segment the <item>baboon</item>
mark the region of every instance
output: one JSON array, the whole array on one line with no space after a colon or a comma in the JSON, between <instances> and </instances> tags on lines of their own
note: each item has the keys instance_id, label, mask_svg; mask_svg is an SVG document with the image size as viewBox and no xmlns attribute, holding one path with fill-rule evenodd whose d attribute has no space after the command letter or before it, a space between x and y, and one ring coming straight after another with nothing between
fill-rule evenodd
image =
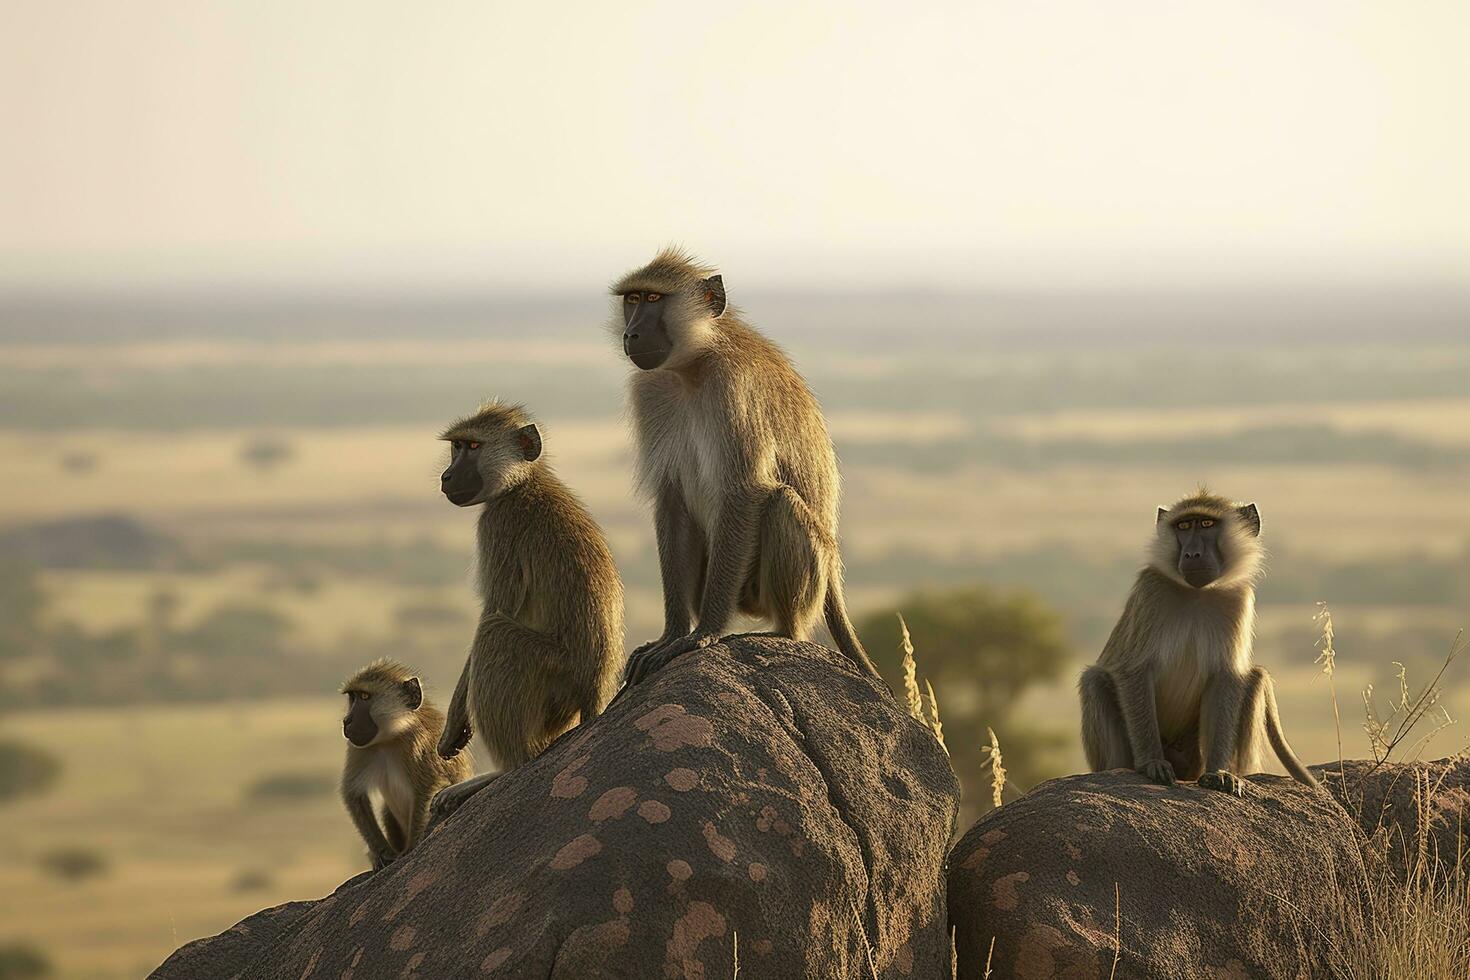
<instances>
[{"instance_id":1,"label":"baboon","mask_svg":"<svg viewBox=\"0 0 1470 980\"><path fill-rule=\"evenodd\" d=\"M444 715L425 698L419 678L406 666L384 658L361 669L344 683L341 692L348 697L347 712L343 720L343 733L349 743L340 788L343 802L370 852L374 870L378 870L415 845L424 834L434 793L469 777L474 769L467 753L453 759L442 759L434 749L444 727ZM372 804L375 796L382 799L381 824Z\"/></svg>"},{"instance_id":2,"label":"baboon","mask_svg":"<svg viewBox=\"0 0 1470 980\"><path fill-rule=\"evenodd\" d=\"M1081 676L1082 736L1091 771L1132 767L1157 784L1194 779L1202 787L1243 795L1243 776L1259 770L1263 735L1294 779L1315 787L1319 785L1294 754L1282 731L1271 677L1262 667L1252 665L1255 583L1262 570L1261 521L1256 504L1236 505L1203 489L1168 508L1159 507L1147 565L1140 573L1098 661Z\"/></svg>"},{"instance_id":3,"label":"baboon","mask_svg":"<svg viewBox=\"0 0 1470 980\"><path fill-rule=\"evenodd\" d=\"M579 500L553 473L542 455L542 436L523 407L491 402L472 415L452 424L441 437L450 444L450 461L441 478L442 492L455 506L483 505L478 522L478 586L482 599L482 614L450 706L438 752L451 758L478 732L498 771L515 769L540 753L562 732L599 714L612 695L623 665L623 587L602 531ZM496 774L489 774L449 788L438 796L433 809L447 816Z\"/></svg>"},{"instance_id":4,"label":"baboon","mask_svg":"<svg viewBox=\"0 0 1470 980\"><path fill-rule=\"evenodd\" d=\"M681 250L670 248L615 283L613 323L626 355L639 370L629 380L636 449L636 482L653 504L665 611L664 634L634 651L629 661L628 684L636 684L682 653L710 646L722 636L737 610L770 618L780 635L805 639L821 614L840 651L871 676L879 676L858 639L845 608L837 533L839 478L835 452L816 399L782 350L752 327L728 303L722 277Z\"/></svg>"}]
</instances>

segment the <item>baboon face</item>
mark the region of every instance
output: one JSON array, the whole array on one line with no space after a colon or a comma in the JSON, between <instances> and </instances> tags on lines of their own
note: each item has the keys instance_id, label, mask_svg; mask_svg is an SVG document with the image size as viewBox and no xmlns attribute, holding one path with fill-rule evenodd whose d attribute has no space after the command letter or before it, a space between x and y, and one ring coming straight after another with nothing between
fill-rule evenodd
<instances>
[{"instance_id":1,"label":"baboon face","mask_svg":"<svg viewBox=\"0 0 1470 980\"><path fill-rule=\"evenodd\" d=\"M480 454L483 448L481 440L451 440L451 457L449 466L441 473L441 489L450 502L458 506L468 506L479 499L484 487L484 480L480 468Z\"/></svg>"},{"instance_id":2,"label":"baboon face","mask_svg":"<svg viewBox=\"0 0 1470 980\"><path fill-rule=\"evenodd\" d=\"M1169 512L1161 507L1158 521L1170 520L1168 529L1161 528L1161 533L1172 535L1176 551L1177 571L1186 584L1194 588L1204 588L1221 579L1236 558L1231 549L1240 550L1244 541L1260 534L1260 519L1255 504L1249 504L1224 513L1206 512L1186 512L1169 518Z\"/></svg>"},{"instance_id":3,"label":"baboon face","mask_svg":"<svg viewBox=\"0 0 1470 980\"><path fill-rule=\"evenodd\" d=\"M1199 514L1191 514L1175 520L1172 525L1178 546L1178 571L1187 584L1195 588L1203 588L1219 578L1224 563L1222 558L1220 544L1221 522L1215 517Z\"/></svg>"},{"instance_id":4,"label":"baboon face","mask_svg":"<svg viewBox=\"0 0 1470 980\"><path fill-rule=\"evenodd\" d=\"M661 292L630 292L623 297L624 331L622 340L625 353L636 366L643 370L656 369L665 363L673 349L673 341L664 316L671 305Z\"/></svg>"},{"instance_id":5,"label":"baboon face","mask_svg":"<svg viewBox=\"0 0 1470 980\"><path fill-rule=\"evenodd\" d=\"M655 289L635 289L622 294L623 333L622 338L624 352L635 365L644 371L675 366L669 359L681 348L687 348L697 325L719 317L726 309L726 299L721 277L716 275L698 281L692 290L671 294Z\"/></svg>"},{"instance_id":6,"label":"baboon face","mask_svg":"<svg viewBox=\"0 0 1470 980\"><path fill-rule=\"evenodd\" d=\"M503 429L476 429L456 431L446 437L450 444L451 456L449 465L441 475L441 490L450 502L461 507L482 503L514 482L517 469L540 458L542 446L539 429L533 424Z\"/></svg>"},{"instance_id":7,"label":"baboon face","mask_svg":"<svg viewBox=\"0 0 1470 980\"><path fill-rule=\"evenodd\" d=\"M343 719L343 733L349 742L358 748L370 746L381 737L390 737L405 715L417 710L423 699L419 678L411 677L394 686L376 684L350 688L344 692L348 700L346 714Z\"/></svg>"}]
</instances>

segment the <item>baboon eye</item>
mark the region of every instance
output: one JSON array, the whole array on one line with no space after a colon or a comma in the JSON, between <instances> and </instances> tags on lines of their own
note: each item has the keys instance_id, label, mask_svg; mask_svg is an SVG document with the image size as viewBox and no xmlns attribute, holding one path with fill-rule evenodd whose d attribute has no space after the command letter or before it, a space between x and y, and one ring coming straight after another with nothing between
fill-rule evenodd
<instances>
[{"instance_id":1,"label":"baboon eye","mask_svg":"<svg viewBox=\"0 0 1470 980\"><path fill-rule=\"evenodd\" d=\"M371 696L369 692L361 692L358 696L361 700L365 701L370 700Z\"/></svg>"},{"instance_id":2,"label":"baboon eye","mask_svg":"<svg viewBox=\"0 0 1470 980\"><path fill-rule=\"evenodd\" d=\"M1200 524L1201 528L1207 528L1213 526L1216 522L1212 519L1201 519Z\"/></svg>"},{"instance_id":3,"label":"baboon eye","mask_svg":"<svg viewBox=\"0 0 1470 980\"><path fill-rule=\"evenodd\" d=\"M625 296L625 301L631 304L639 302L640 296L636 293L632 293Z\"/></svg>"},{"instance_id":4,"label":"baboon eye","mask_svg":"<svg viewBox=\"0 0 1470 980\"><path fill-rule=\"evenodd\" d=\"M477 450L481 447L481 443L477 442L469 442L467 445L469 450Z\"/></svg>"},{"instance_id":5,"label":"baboon eye","mask_svg":"<svg viewBox=\"0 0 1470 980\"><path fill-rule=\"evenodd\" d=\"M657 302L662 298L662 294L658 293L649 293L646 299L650 302Z\"/></svg>"},{"instance_id":6,"label":"baboon eye","mask_svg":"<svg viewBox=\"0 0 1470 980\"><path fill-rule=\"evenodd\" d=\"M1176 528L1180 530L1189 530L1192 526L1192 521L1181 521L1176 524Z\"/></svg>"}]
</instances>

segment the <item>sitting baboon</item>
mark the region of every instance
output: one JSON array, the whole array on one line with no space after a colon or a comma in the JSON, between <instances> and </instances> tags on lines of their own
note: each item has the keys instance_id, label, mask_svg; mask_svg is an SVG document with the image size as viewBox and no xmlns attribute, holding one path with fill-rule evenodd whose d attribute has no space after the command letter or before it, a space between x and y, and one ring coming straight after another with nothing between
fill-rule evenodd
<instances>
[{"instance_id":1,"label":"sitting baboon","mask_svg":"<svg viewBox=\"0 0 1470 980\"><path fill-rule=\"evenodd\" d=\"M425 833L432 798L441 789L468 778L474 770L468 753L449 760L440 757L435 748L444 728L444 715L425 699L419 678L406 666L385 658L363 668L345 682L342 689L348 700L342 732L349 743L341 783L341 795L348 811L369 850L375 871L415 845ZM382 800L381 825L372 801L375 796Z\"/></svg>"},{"instance_id":2,"label":"sitting baboon","mask_svg":"<svg viewBox=\"0 0 1470 980\"><path fill-rule=\"evenodd\" d=\"M451 758L477 731L500 771L517 768L544 750L561 732L600 713L614 692L623 664L623 586L603 534L578 498L554 474L543 457L541 432L522 407L491 403L444 431L452 457L440 480L444 495L457 506L483 505L478 524L478 583L482 599L482 614L450 706L439 751ZM490 773L441 792L433 807L447 816L495 775Z\"/></svg>"},{"instance_id":3,"label":"sitting baboon","mask_svg":"<svg viewBox=\"0 0 1470 980\"><path fill-rule=\"evenodd\" d=\"M1263 738L1268 739L1285 768L1301 783L1319 785L1291 750L1282 732L1272 680L1263 668L1252 665L1255 582L1261 572L1260 515L1254 503L1240 506L1202 490L1168 508L1159 507L1148 564L1138 575L1121 616L1097 663L1084 671L1080 682L1083 745L1092 771L1131 767L1157 783L1197 779L1200 786L1241 795L1245 787L1241 776L1258 771Z\"/></svg>"}]
</instances>

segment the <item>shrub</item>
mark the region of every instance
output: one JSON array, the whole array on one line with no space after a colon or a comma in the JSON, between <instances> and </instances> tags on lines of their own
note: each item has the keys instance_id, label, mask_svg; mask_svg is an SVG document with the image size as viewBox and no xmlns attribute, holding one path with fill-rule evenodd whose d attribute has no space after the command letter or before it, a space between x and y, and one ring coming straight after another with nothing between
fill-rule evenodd
<instances>
[{"instance_id":1,"label":"shrub","mask_svg":"<svg viewBox=\"0 0 1470 980\"><path fill-rule=\"evenodd\" d=\"M104 857L95 851L80 847L65 847L53 850L43 855L40 860L42 868L54 875L69 882L77 882L103 874L107 868L107 863Z\"/></svg>"},{"instance_id":2,"label":"shrub","mask_svg":"<svg viewBox=\"0 0 1470 980\"><path fill-rule=\"evenodd\" d=\"M331 795L335 788L335 777L331 772L281 772L264 776L251 783L245 790L245 800L249 802L266 803L291 803L315 799Z\"/></svg>"},{"instance_id":3,"label":"shrub","mask_svg":"<svg viewBox=\"0 0 1470 980\"><path fill-rule=\"evenodd\" d=\"M49 753L21 742L4 741L0 743L0 803L25 795L44 792L56 782L61 770L61 762Z\"/></svg>"},{"instance_id":4,"label":"shrub","mask_svg":"<svg viewBox=\"0 0 1470 980\"><path fill-rule=\"evenodd\" d=\"M12 942L0 942L0 980L34 980L52 975L52 968L49 960L41 950L29 943L10 941Z\"/></svg>"}]
</instances>

